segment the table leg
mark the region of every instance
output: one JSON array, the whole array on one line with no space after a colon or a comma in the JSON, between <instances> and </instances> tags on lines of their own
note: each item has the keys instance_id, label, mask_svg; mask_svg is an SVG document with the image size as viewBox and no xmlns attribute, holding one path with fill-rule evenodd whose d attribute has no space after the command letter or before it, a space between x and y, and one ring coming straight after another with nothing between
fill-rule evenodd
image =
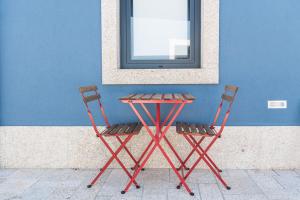
<instances>
[{"instance_id":1,"label":"table leg","mask_svg":"<svg viewBox=\"0 0 300 200\"><path fill-rule=\"evenodd\" d=\"M156 119L155 123L156 129L156 135L155 135L157 139L159 139L161 131L160 118L160 105L158 102L156 105Z\"/></svg>"},{"instance_id":2,"label":"table leg","mask_svg":"<svg viewBox=\"0 0 300 200\"><path fill-rule=\"evenodd\" d=\"M153 140L152 138L151 141L148 145L146 149L144 151L141 156L138 160L137 163L139 163L135 165L132 169L133 170L137 169L140 165L138 164L141 163L142 160L152 145L154 141ZM142 171L144 169L143 167Z\"/></svg>"},{"instance_id":3,"label":"table leg","mask_svg":"<svg viewBox=\"0 0 300 200\"><path fill-rule=\"evenodd\" d=\"M180 181L186 189L190 194L190 195L194 195L194 194L186 183L185 180L176 169L170 158L168 156L162 147L161 148L160 142L165 136L165 135L183 108L185 104L186 103L182 103L175 114L170 121L163 131L161 131L160 120L160 106L156 106L157 113L156 126L160 129L156 130L156 134L154 135L137 110L132 103L129 103L129 104L149 134L152 138L154 140L155 144L147 155L145 159L142 163L140 167L136 170L131 179L125 188L121 193L123 194L128 191L129 188L146 163L148 159L149 159L156 147L158 147L170 165L173 170L180 180ZM161 133L161 135L157 134Z\"/></svg>"},{"instance_id":4,"label":"table leg","mask_svg":"<svg viewBox=\"0 0 300 200\"><path fill-rule=\"evenodd\" d=\"M167 138L166 135L164 138L166 142L176 157L180 163L181 164L179 168L176 169L179 170L181 169L181 166L183 166L185 170L189 170L189 169L182 160L174 148L171 143Z\"/></svg>"}]
</instances>

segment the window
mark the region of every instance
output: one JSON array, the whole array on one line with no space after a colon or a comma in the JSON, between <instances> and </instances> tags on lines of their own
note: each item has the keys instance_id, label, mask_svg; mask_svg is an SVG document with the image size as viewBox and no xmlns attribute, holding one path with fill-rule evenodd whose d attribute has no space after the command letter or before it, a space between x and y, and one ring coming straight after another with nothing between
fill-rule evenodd
<instances>
[{"instance_id":1,"label":"window","mask_svg":"<svg viewBox=\"0 0 300 200\"><path fill-rule=\"evenodd\" d=\"M164 68L200 68L200 0L120 0L121 10L121 68L130 69L149 68L147 69Z\"/></svg>"}]
</instances>

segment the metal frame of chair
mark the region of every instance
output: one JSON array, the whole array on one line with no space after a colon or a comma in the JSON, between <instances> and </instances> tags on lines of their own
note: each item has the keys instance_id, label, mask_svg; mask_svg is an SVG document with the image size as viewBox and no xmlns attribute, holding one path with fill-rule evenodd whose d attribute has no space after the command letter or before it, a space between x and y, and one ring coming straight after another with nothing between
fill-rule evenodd
<instances>
[{"instance_id":1,"label":"metal frame of chair","mask_svg":"<svg viewBox=\"0 0 300 200\"><path fill-rule=\"evenodd\" d=\"M126 146L127 143L131 140L133 136L138 134L143 126L139 123L119 124L114 125L110 125L102 104L100 100L101 97L98 91L97 86L93 85L92 86L80 87L80 93L88 113L88 115L94 130L97 136L100 140L105 146L112 155L110 158L102 168L100 168L100 171L87 187L91 188L106 170L113 160L116 160L121 167L131 180L132 176L118 157L118 154L124 149L132 160L135 165L131 170L136 170L140 165L140 159L137 160L132 154ZM97 101L103 118L106 125L106 129L100 132L97 128L94 118L88 104L93 101ZM108 137L110 136L116 137L116 138L121 145L114 151L105 139L104 137ZM134 181L136 188L140 188L136 181ZM86 93L90 93L90 92L94 93L90 95L86 95ZM121 136L125 136L124 140L121 139Z\"/></svg>"},{"instance_id":2,"label":"metal frame of chair","mask_svg":"<svg viewBox=\"0 0 300 200\"><path fill-rule=\"evenodd\" d=\"M231 111L232 105L236 96L238 89L238 87L230 85L225 85L225 92L221 98L221 102L215 115L213 123L209 126L207 125L195 124L191 124L183 122L176 122L176 132L184 137L191 146L192 150L184 160L179 160L181 164L177 169L183 172L183 168L189 171L184 175L184 179L186 180L200 162L202 159L214 174L217 178L224 186L225 188L229 190L231 189L226 182L222 177L220 173L222 171L215 163L208 154L208 152L216 141L220 138L226 124ZM215 127L218 120L221 112L224 106L225 101L229 103L227 107L226 113L223 119L220 129L217 131ZM186 163L190 160L191 156L196 152L199 156L189 170L186 166ZM210 142L204 149L201 145L205 138L213 138ZM180 189L182 182L180 182L176 189ZM194 138L198 136L201 138L198 141L196 138Z\"/></svg>"}]
</instances>

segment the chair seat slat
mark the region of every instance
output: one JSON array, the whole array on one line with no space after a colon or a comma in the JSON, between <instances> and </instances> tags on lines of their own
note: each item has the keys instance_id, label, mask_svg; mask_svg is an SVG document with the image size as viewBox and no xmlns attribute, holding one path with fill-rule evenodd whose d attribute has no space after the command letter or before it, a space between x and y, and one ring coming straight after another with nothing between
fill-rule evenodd
<instances>
[{"instance_id":1,"label":"chair seat slat","mask_svg":"<svg viewBox=\"0 0 300 200\"><path fill-rule=\"evenodd\" d=\"M105 130L103 130L105 131L101 133L104 135L105 135L112 131L117 125L114 125L110 127Z\"/></svg>"},{"instance_id":2,"label":"chair seat slat","mask_svg":"<svg viewBox=\"0 0 300 200\"><path fill-rule=\"evenodd\" d=\"M129 124L129 127L126 133L132 133L135 128L136 127L138 123L133 123Z\"/></svg>"},{"instance_id":3,"label":"chair seat slat","mask_svg":"<svg viewBox=\"0 0 300 200\"><path fill-rule=\"evenodd\" d=\"M140 131L143 126L141 123L138 123L134 129L133 132L133 134L135 134L139 132L140 132Z\"/></svg>"},{"instance_id":4,"label":"chair seat slat","mask_svg":"<svg viewBox=\"0 0 300 200\"><path fill-rule=\"evenodd\" d=\"M127 124L123 125L121 125L123 126L119 129L118 134L122 134L126 133L127 129L129 128Z\"/></svg>"},{"instance_id":5,"label":"chair seat slat","mask_svg":"<svg viewBox=\"0 0 300 200\"><path fill-rule=\"evenodd\" d=\"M199 131L199 134L204 135L208 134L207 133L206 129L203 127L206 125L198 124L196 125Z\"/></svg>"},{"instance_id":6,"label":"chair seat slat","mask_svg":"<svg viewBox=\"0 0 300 200\"><path fill-rule=\"evenodd\" d=\"M143 126L141 125L143 124L139 123L135 122L137 123L120 124L116 124L108 128L103 132L102 131L102 135L107 136L118 136L134 134L138 134Z\"/></svg>"},{"instance_id":7,"label":"chair seat slat","mask_svg":"<svg viewBox=\"0 0 300 200\"><path fill-rule=\"evenodd\" d=\"M118 125L108 134L113 135L117 135L119 132L123 127L123 125L121 124Z\"/></svg>"},{"instance_id":8,"label":"chair seat slat","mask_svg":"<svg viewBox=\"0 0 300 200\"><path fill-rule=\"evenodd\" d=\"M187 123L183 123L184 133L190 133L189 126Z\"/></svg>"},{"instance_id":9,"label":"chair seat slat","mask_svg":"<svg viewBox=\"0 0 300 200\"><path fill-rule=\"evenodd\" d=\"M205 129L207 134L211 136L215 135L213 131L210 129L208 125L204 125L204 129Z\"/></svg>"},{"instance_id":10,"label":"chair seat slat","mask_svg":"<svg viewBox=\"0 0 300 200\"><path fill-rule=\"evenodd\" d=\"M183 122L176 122L176 132L180 134L193 135L198 135L210 137L216 134L215 130L212 130L208 125L196 124L190 124Z\"/></svg>"},{"instance_id":11,"label":"chair seat slat","mask_svg":"<svg viewBox=\"0 0 300 200\"><path fill-rule=\"evenodd\" d=\"M195 124L191 124L190 127L192 133L197 133L196 125Z\"/></svg>"},{"instance_id":12,"label":"chair seat slat","mask_svg":"<svg viewBox=\"0 0 300 200\"><path fill-rule=\"evenodd\" d=\"M181 129L180 122L176 122L176 132L179 133L181 132Z\"/></svg>"}]
</instances>

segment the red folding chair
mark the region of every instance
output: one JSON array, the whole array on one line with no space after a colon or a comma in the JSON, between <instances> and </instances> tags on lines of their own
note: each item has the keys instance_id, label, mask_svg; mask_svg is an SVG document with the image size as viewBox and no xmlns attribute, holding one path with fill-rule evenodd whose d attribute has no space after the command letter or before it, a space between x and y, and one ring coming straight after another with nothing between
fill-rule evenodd
<instances>
[{"instance_id":1,"label":"red folding chair","mask_svg":"<svg viewBox=\"0 0 300 200\"><path fill-rule=\"evenodd\" d=\"M126 146L126 145L130 140L135 135L139 134L142 127L141 123L134 122L136 123L118 124L110 125L106 116L102 105L100 99L101 98L96 86L92 85L94 86L80 87L80 92L87 110L89 118L92 124L94 130L97 136L102 142L108 150L112 155L110 159L106 163L100 170L98 174L87 187L91 188L105 171L112 162L115 159L130 179L132 176L118 157L118 155L123 148L129 156L133 161L135 165L132 169L134 170L139 167L139 160L136 160L132 154ZM96 125L91 111L88 104L93 101L97 101L99 105L100 110L105 122L106 126L105 130L99 132ZM111 148L108 143L103 137L116 137L120 144L116 151ZM136 188L140 188L140 186L134 181ZM126 136L123 141L120 136ZM91 93L93 94L86 94Z\"/></svg>"},{"instance_id":2,"label":"red folding chair","mask_svg":"<svg viewBox=\"0 0 300 200\"><path fill-rule=\"evenodd\" d=\"M202 159L209 168L216 176L219 181L229 190L231 189L220 175L220 172L222 172L208 154L208 152L218 138L220 138L230 114L231 108L239 87L226 85L225 88L225 92L222 96L220 105L219 106L213 122L210 126L201 124L194 124L183 122L176 122L176 132L184 137L187 141L192 147L192 151L188 155L184 161L179 160L181 164L178 170L182 170L183 174L183 168L186 168L186 164L194 153L195 152L200 156L195 162L189 170L187 167L188 172L184 175L184 179L187 179ZM221 112L224 106L225 102L227 102L227 109L220 128L217 132L215 126L219 118ZM212 138L211 142L204 148L201 145L205 138ZM182 184L181 182L177 187L179 190ZM195 140L198 135L200 138L199 140Z\"/></svg>"}]
</instances>

